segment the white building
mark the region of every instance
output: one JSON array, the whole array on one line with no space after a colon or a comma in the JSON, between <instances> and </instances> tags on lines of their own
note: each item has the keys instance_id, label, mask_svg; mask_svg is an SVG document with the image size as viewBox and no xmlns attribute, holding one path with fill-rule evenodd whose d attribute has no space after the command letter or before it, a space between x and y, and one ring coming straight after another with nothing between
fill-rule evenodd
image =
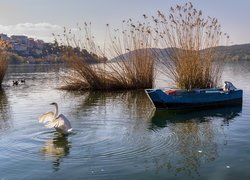
<instances>
[{"instance_id":1,"label":"white building","mask_svg":"<svg viewBox=\"0 0 250 180\"><path fill-rule=\"evenodd\" d=\"M10 42L12 40L7 36L9 35L5 34L1 33L0 35L0 39L7 42Z\"/></svg>"},{"instance_id":2,"label":"white building","mask_svg":"<svg viewBox=\"0 0 250 180\"><path fill-rule=\"evenodd\" d=\"M23 52L27 51L27 45L24 44L14 43L12 45L12 50L19 52Z\"/></svg>"},{"instance_id":3,"label":"white building","mask_svg":"<svg viewBox=\"0 0 250 180\"><path fill-rule=\"evenodd\" d=\"M15 35L11 36L11 38L14 43L25 44L27 45L28 41L28 37L27 36L19 35Z\"/></svg>"}]
</instances>

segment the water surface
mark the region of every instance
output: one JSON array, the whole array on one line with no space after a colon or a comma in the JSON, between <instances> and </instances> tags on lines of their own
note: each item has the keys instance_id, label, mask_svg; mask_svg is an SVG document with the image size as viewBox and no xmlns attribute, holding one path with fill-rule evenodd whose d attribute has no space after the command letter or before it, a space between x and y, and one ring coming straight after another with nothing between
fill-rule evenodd
<instances>
[{"instance_id":1,"label":"water surface","mask_svg":"<svg viewBox=\"0 0 250 180\"><path fill-rule=\"evenodd\" d=\"M55 66L40 66L36 65L20 66L11 66L4 82L4 87L0 94L0 179L110 179L237 179L248 179L250 175L250 143L249 139L250 135L250 87L249 83L250 73L250 62L229 63L224 70L223 80L228 80L244 90L243 107L234 107L188 112L177 112L155 111L152 105L143 91L115 92L101 92L69 93L55 89L60 83L59 73L62 68ZM71 122L75 132L68 136L62 136L53 129L46 129L43 125L38 123L38 117L43 113L54 109L48 103L57 102L60 110ZM12 86L12 80L26 78L26 83L18 86ZM167 82L158 77L156 87L167 86Z\"/></svg>"}]
</instances>

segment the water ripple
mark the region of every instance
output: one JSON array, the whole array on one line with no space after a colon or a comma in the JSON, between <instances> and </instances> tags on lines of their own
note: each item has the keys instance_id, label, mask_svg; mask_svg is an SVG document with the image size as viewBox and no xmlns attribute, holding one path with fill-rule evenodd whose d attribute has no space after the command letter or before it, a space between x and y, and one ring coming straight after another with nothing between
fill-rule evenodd
<instances>
[{"instance_id":1,"label":"water ripple","mask_svg":"<svg viewBox=\"0 0 250 180\"><path fill-rule=\"evenodd\" d=\"M250 114L249 91L248 82L241 76L232 77L232 73L227 73L225 77L229 80L237 79L236 86L244 87L244 97L243 108L236 111L230 108L225 111L222 107L216 111L207 111L193 112L188 115L176 114L169 115L165 113L149 118L152 108L145 93L136 92L106 93L99 92L77 93L65 93L54 89L58 83L58 78L56 73L43 70L31 70L27 68L27 72L10 72L6 82L9 86L5 88L5 92L1 94L0 109L0 117L4 120L0 120L0 158L1 162L0 169L0 178L9 179L47 179L51 178L78 179L115 179L135 177L140 176L139 179L144 179L148 174L150 179L161 177L185 178L194 172L200 175L199 178L203 178L203 174L199 174L199 171L206 173L220 169L220 174L223 170L229 164L232 171L238 167L237 172L241 172L243 166L248 168L249 143L248 139L250 131L248 131ZM69 118L74 129L73 133L64 137L53 129L48 129L38 122L39 115L52 109L47 105L53 101L58 102L61 112ZM10 83L15 79L26 78L26 84L14 87ZM238 158L242 160L237 166ZM227 126L223 126L224 120ZM249 73L247 69L245 73Z\"/></svg>"}]
</instances>

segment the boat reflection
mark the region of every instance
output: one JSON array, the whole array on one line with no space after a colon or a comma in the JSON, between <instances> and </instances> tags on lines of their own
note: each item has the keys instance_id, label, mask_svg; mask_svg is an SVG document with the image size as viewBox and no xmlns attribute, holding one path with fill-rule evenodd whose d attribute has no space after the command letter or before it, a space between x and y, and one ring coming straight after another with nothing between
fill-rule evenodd
<instances>
[{"instance_id":1,"label":"boat reflection","mask_svg":"<svg viewBox=\"0 0 250 180\"><path fill-rule=\"evenodd\" d=\"M230 120L232 120L239 115L242 111L242 106L234 106L230 107L226 107L215 109L204 110L196 111L175 111L159 110L155 110L154 113L153 117L151 118L152 128L151 126L152 129L156 128L160 128L168 126L169 123L176 123L192 121L201 122L205 122L210 120L214 118L222 118L223 125L229 125Z\"/></svg>"},{"instance_id":2,"label":"boat reflection","mask_svg":"<svg viewBox=\"0 0 250 180\"><path fill-rule=\"evenodd\" d=\"M168 137L168 141L167 144L172 144L167 148L171 148L171 155L168 155L165 160L161 163L161 159L157 161L161 168L164 167L170 171L175 173L175 175L181 174L185 174L191 177L195 177L200 176L199 170L202 165L215 160L219 157L218 146L220 142L219 135L223 129L223 125L228 125L230 121L237 117L241 113L242 107L230 107L218 109L189 112L190 113L184 112L183 113L164 111L155 111L154 115L151 120L151 125L150 129L159 134L163 137ZM224 135L222 141L226 141L226 136L224 132Z\"/></svg>"},{"instance_id":3,"label":"boat reflection","mask_svg":"<svg viewBox=\"0 0 250 180\"><path fill-rule=\"evenodd\" d=\"M60 169L60 164L63 158L69 155L71 146L68 140L68 137L57 132L54 133L54 138L47 141L41 149L41 151L45 157L45 158L52 159L53 168L56 172L57 171Z\"/></svg>"}]
</instances>

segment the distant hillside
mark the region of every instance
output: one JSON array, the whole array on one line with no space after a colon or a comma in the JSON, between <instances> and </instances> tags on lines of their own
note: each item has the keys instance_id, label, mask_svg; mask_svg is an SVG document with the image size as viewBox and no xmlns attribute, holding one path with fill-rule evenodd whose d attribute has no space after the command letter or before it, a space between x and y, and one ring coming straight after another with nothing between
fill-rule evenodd
<instances>
[{"instance_id":1,"label":"distant hillside","mask_svg":"<svg viewBox=\"0 0 250 180\"><path fill-rule=\"evenodd\" d=\"M224 55L226 61L227 60L233 60L231 61L240 60L250 60L250 44L243 44L239 45L226 46L222 46L216 47L220 58L221 57L223 58Z\"/></svg>"},{"instance_id":2,"label":"distant hillside","mask_svg":"<svg viewBox=\"0 0 250 180\"><path fill-rule=\"evenodd\" d=\"M48 43L44 45L40 55L32 56L32 54L28 56L14 51L9 51L9 60L10 64L18 64L23 63L40 64L61 63L63 62L62 57L63 53L60 48L59 46L55 46L55 44L50 44ZM215 47L217 51L218 56L217 57L218 60L234 61L243 60L250 60L250 44L244 44L240 45L226 46L221 46ZM84 58L87 63L93 63L104 62L108 59L98 57L96 54L90 53L84 49L82 50L81 50L77 48L73 48L74 53L78 55L80 59L81 58ZM158 49L160 48L151 48L152 52L155 53L160 56L159 58L167 59L169 54L171 54L172 48ZM125 60L130 59L129 57L135 53L135 51L131 51L131 52L126 53L109 60L109 62L116 62L120 60ZM146 51L137 50L137 53L141 51L143 53Z\"/></svg>"},{"instance_id":3,"label":"distant hillside","mask_svg":"<svg viewBox=\"0 0 250 180\"><path fill-rule=\"evenodd\" d=\"M241 45L223 46L221 46L215 47L217 52L217 58L218 60L223 59L227 61L249 60L250 60L250 44L241 44ZM169 52L171 55L171 52L172 48L158 49L160 48L152 48L152 52L156 53L156 54L160 55L160 58L165 58L167 59ZM132 51L116 57L110 60L110 62L117 61L124 59L129 59L129 55L130 57L132 55L134 51Z\"/></svg>"},{"instance_id":4,"label":"distant hillside","mask_svg":"<svg viewBox=\"0 0 250 180\"><path fill-rule=\"evenodd\" d=\"M64 50L63 46L56 46L53 44L47 44L49 43L45 44L42 50L42 53L38 56L33 56L30 53L28 57L27 55L21 53L10 50L8 52L8 60L10 64L21 64L25 63L34 64L49 64L64 63ZM81 50L77 48L71 48L71 51L77 56L81 59L88 63L97 63L101 61L106 61L106 59L104 58L98 57L95 53L91 53L86 50L85 49Z\"/></svg>"},{"instance_id":5,"label":"distant hillside","mask_svg":"<svg viewBox=\"0 0 250 180\"><path fill-rule=\"evenodd\" d=\"M22 35L13 35L9 37L7 34L0 33L0 40L5 41L9 46L7 50L8 54L8 60L10 64L19 64L23 63L38 64L64 63L63 59L65 54L65 48L73 53L78 57L88 63L96 63L106 61L105 57L102 58L95 54L87 51L87 50L74 47L65 46L59 45L56 41L53 43L47 43L43 41L38 39L36 40L32 38Z\"/></svg>"}]
</instances>

